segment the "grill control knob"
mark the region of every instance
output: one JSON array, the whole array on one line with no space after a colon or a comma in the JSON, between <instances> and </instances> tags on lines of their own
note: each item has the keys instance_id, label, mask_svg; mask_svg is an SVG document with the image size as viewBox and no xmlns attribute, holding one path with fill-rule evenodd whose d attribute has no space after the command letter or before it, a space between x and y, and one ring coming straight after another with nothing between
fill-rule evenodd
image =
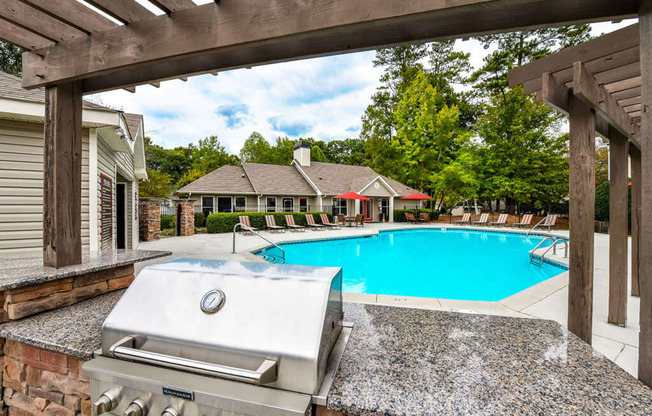
<instances>
[{"instance_id":1,"label":"grill control knob","mask_svg":"<svg viewBox=\"0 0 652 416\"><path fill-rule=\"evenodd\" d=\"M179 416L179 412L175 409L172 407L167 407L163 412L161 415L162 416Z\"/></svg>"},{"instance_id":2,"label":"grill control knob","mask_svg":"<svg viewBox=\"0 0 652 416\"><path fill-rule=\"evenodd\" d=\"M103 393L93 405L94 410L94 414L98 416L108 412L116 407L118 402L116 394L112 391L107 391Z\"/></svg>"},{"instance_id":3,"label":"grill control knob","mask_svg":"<svg viewBox=\"0 0 652 416\"><path fill-rule=\"evenodd\" d=\"M143 401L139 399L135 399L127 408L124 412L122 416L145 416L147 413L146 407Z\"/></svg>"}]
</instances>

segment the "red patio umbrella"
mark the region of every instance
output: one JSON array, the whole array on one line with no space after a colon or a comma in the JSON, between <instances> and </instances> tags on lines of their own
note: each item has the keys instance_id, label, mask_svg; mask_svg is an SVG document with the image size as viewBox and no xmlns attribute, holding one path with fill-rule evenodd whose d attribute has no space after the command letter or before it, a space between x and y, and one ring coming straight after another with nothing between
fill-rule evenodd
<instances>
[{"instance_id":1,"label":"red patio umbrella","mask_svg":"<svg viewBox=\"0 0 652 416\"><path fill-rule=\"evenodd\" d=\"M417 192L401 198L399 199L404 200L428 200L432 199L432 198L424 194ZM418 215L418 208L416 208L415 211L415 215Z\"/></svg>"},{"instance_id":2,"label":"red patio umbrella","mask_svg":"<svg viewBox=\"0 0 652 416\"><path fill-rule=\"evenodd\" d=\"M404 200L428 200L432 199L432 198L424 194L417 192L401 198L399 199Z\"/></svg>"},{"instance_id":3,"label":"red patio umbrella","mask_svg":"<svg viewBox=\"0 0 652 416\"><path fill-rule=\"evenodd\" d=\"M334 198L341 199L360 200L369 201L370 199L359 194L355 192L348 192L343 194L335 196L334 197Z\"/></svg>"}]
</instances>

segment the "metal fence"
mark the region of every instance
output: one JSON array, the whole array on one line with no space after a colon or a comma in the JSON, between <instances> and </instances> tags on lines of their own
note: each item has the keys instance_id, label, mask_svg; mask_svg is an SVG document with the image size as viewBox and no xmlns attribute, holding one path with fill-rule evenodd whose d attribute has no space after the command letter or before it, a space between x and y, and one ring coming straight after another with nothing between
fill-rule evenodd
<instances>
[{"instance_id":1,"label":"metal fence","mask_svg":"<svg viewBox=\"0 0 652 416\"><path fill-rule=\"evenodd\" d=\"M172 215L172 216L176 215L176 207L174 204L167 202L162 202L160 206L160 214L163 215Z\"/></svg>"},{"instance_id":2,"label":"metal fence","mask_svg":"<svg viewBox=\"0 0 652 416\"><path fill-rule=\"evenodd\" d=\"M569 203L564 204L549 204L544 206L529 204L524 204L506 205L504 212L505 212L521 216L525 214L532 214L536 216L544 217L548 215L555 214L566 218L569 214Z\"/></svg>"}]
</instances>

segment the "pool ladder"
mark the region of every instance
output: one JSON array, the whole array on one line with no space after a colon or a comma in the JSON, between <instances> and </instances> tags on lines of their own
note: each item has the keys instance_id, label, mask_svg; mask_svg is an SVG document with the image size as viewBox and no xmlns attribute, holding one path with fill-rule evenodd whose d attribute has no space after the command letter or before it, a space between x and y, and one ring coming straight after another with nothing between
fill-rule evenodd
<instances>
[{"instance_id":1,"label":"pool ladder","mask_svg":"<svg viewBox=\"0 0 652 416\"><path fill-rule=\"evenodd\" d=\"M568 258L568 243L566 239L554 237L550 236L552 237L547 237L538 244L535 248L530 251L530 263L542 267L545 261L545 257L552 248L554 254L556 254L556 250L557 244L561 242L564 244L565 248L564 258ZM552 244L546 248L546 250L539 256L535 255L535 251L543 245L548 240L552 240Z\"/></svg>"},{"instance_id":2,"label":"pool ladder","mask_svg":"<svg viewBox=\"0 0 652 416\"><path fill-rule=\"evenodd\" d=\"M273 263L285 264L286 261L285 250L281 247L272 241L268 239L262 235L252 228L246 225L241 223L237 223L233 229L233 247L232 254L236 254L236 237L237 229L239 228L244 231L248 232L259 237L270 244L277 248L281 251L281 256L273 255L267 255L273 259Z\"/></svg>"}]
</instances>

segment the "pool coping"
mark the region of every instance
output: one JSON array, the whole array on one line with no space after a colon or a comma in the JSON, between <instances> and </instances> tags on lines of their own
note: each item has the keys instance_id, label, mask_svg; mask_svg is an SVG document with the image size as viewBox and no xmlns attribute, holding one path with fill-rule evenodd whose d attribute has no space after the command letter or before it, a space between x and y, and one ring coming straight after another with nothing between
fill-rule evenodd
<instances>
[{"instance_id":1,"label":"pool coping","mask_svg":"<svg viewBox=\"0 0 652 416\"><path fill-rule=\"evenodd\" d=\"M436 298L343 292L343 301L404 307L449 310L460 312L514 315L530 317L522 313L523 310L537 303L568 285L568 259L554 254L544 259L545 263L564 269L561 273L498 301L477 301ZM410 226L379 230L371 230L367 233L351 236L332 237L318 236L297 240L279 242L279 244L296 244L310 242L374 237L383 232L409 231L422 229L455 230L465 230L507 234L527 234L529 230L508 228L492 228L476 226L465 226L442 224ZM256 255L261 251L273 246L269 244L263 244L239 253L250 261L267 263L262 258ZM528 235L540 237L555 237L569 241L569 237L551 232L542 232L532 232Z\"/></svg>"}]
</instances>

